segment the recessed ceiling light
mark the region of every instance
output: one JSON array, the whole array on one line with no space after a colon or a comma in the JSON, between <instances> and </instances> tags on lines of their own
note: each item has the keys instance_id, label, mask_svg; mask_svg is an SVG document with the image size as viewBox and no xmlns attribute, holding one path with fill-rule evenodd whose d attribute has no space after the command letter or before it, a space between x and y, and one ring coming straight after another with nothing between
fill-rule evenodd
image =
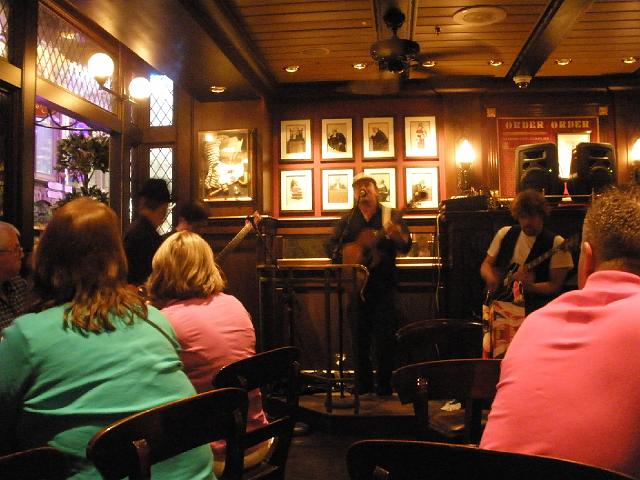
<instances>
[{"instance_id":1,"label":"recessed ceiling light","mask_svg":"<svg viewBox=\"0 0 640 480\"><path fill-rule=\"evenodd\" d=\"M433 60L426 60L422 62L421 65L426 68L432 68L436 66L436 62Z\"/></svg>"},{"instance_id":2,"label":"recessed ceiling light","mask_svg":"<svg viewBox=\"0 0 640 480\"><path fill-rule=\"evenodd\" d=\"M489 66L498 67L502 65L503 65L504 62L502 60L492 59L488 61Z\"/></svg>"},{"instance_id":3,"label":"recessed ceiling light","mask_svg":"<svg viewBox=\"0 0 640 480\"><path fill-rule=\"evenodd\" d=\"M298 65L288 65L283 67L283 70L287 72L288 73L296 73L300 68L300 66Z\"/></svg>"},{"instance_id":4,"label":"recessed ceiling light","mask_svg":"<svg viewBox=\"0 0 640 480\"><path fill-rule=\"evenodd\" d=\"M637 58L633 56L622 57L622 62L626 64L632 64L637 62Z\"/></svg>"},{"instance_id":5,"label":"recessed ceiling light","mask_svg":"<svg viewBox=\"0 0 640 480\"><path fill-rule=\"evenodd\" d=\"M210 87L210 91L217 94L225 92L226 88L227 87L214 85Z\"/></svg>"},{"instance_id":6,"label":"recessed ceiling light","mask_svg":"<svg viewBox=\"0 0 640 480\"><path fill-rule=\"evenodd\" d=\"M505 19L507 15L505 10L501 8L493 6L478 6L474 7L464 8L456 12L453 16L453 20L457 23L462 25L483 26L497 23Z\"/></svg>"},{"instance_id":7,"label":"recessed ceiling light","mask_svg":"<svg viewBox=\"0 0 640 480\"><path fill-rule=\"evenodd\" d=\"M569 58L560 58L555 60L555 63L560 66L565 66L571 63L573 59Z\"/></svg>"},{"instance_id":8,"label":"recessed ceiling light","mask_svg":"<svg viewBox=\"0 0 640 480\"><path fill-rule=\"evenodd\" d=\"M354 63L353 62L352 67L357 70L362 70L368 67L367 63L361 62L357 62L359 63Z\"/></svg>"}]
</instances>

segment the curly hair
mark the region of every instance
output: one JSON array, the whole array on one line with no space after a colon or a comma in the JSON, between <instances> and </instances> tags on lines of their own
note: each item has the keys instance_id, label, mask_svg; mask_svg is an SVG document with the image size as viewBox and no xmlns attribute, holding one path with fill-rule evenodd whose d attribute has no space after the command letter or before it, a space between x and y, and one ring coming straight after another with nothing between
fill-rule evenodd
<instances>
[{"instance_id":1,"label":"curly hair","mask_svg":"<svg viewBox=\"0 0 640 480\"><path fill-rule=\"evenodd\" d=\"M181 231L173 234L164 241L154 256L152 263L152 272L147 282L147 289L154 301L160 303L175 299L180 300L195 298L206 298L225 289L225 283L218 268L215 263L213 251L207 242L196 233L188 231Z\"/></svg>"},{"instance_id":2,"label":"curly hair","mask_svg":"<svg viewBox=\"0 0 640 480\"><path fill-rule=\"evenodd\" d=\"M598 262L604 262L617 261L619 269L628 270L640 275L640 186L626 186L628 187L614 188L610 189L594 200L585 217L583 228L583 240L591 244Z\"/></svg>"},{"instance_id":3,"label":"curly hair","mask_svg":"<svg viewBox=\"0 0 640 480\"><path fill-rule=\"evenodd\" d=\"M540 216L544 218L548 216L550 212L550 207L546 202L543 194L535 189L525 189L519 193L513 201L510 210L513 218L517 220L521 217L536 216Z\"/></svg>"},{"instance_id":4,"label":"curly hair","mask_svg":"<svg viewBox=\"0 0 640 480\"><path fill-rule=\"evenodd\" d=\"M123 317L126 324L132 324L135 317L147 318L147 309L144 299L126 283L127 265L116 214L107 205L86 197L79 197L57 209L42 236L35 251L34 266L34 288L40 299L35 310L66 304L64 312L64 326L87 332L113 331L116 327L112 320L114 316Z\"/></svg>"}]
</instances>

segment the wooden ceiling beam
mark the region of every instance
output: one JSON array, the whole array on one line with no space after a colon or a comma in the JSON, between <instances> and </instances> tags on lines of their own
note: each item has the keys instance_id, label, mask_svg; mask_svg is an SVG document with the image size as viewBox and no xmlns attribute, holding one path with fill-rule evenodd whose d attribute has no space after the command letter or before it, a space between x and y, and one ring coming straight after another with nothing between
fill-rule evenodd
<instances>
[{"instance_id":1,"label":"wooden ceiling beam","mask_svg":"<svg viewBox=\"0 0 640 480\"><path fill-rule=\"evenodd\" d=\"M571 32L573 26L585 11L590 7L594 0L551 0L540 20L524 45L506 76L510 78L516 75L529 75L533 78L544 63L560 44L564 37Z\"/></svg>"}]
</instances>

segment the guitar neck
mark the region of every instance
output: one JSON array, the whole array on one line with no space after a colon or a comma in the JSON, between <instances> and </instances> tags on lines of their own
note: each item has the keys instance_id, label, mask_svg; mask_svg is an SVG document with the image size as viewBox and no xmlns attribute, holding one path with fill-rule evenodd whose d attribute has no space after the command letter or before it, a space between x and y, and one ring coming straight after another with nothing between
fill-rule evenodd
<instances>
[{"instance_id":1,"label":"guitar neck","mask_svg":"<svg viewBox=\"0 0 640 480\"><path fill-rule=\"evenodd\" d=\"M221 262L228 255L229 255L246 236L253 229L253 225L250 222L243 227L215 258L217 263Z\"/></svg>"}]
</instances>

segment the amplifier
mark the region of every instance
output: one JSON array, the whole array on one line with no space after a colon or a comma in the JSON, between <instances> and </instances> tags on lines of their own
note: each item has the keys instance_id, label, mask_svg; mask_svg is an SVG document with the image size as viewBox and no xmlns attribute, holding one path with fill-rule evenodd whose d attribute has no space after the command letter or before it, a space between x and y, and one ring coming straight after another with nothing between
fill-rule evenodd
<instances>
[{"instance_id":1,"label":"amplifier","mask_svg":"<svg viewBox=\"0 0 640 480\"><path fill-rule=\"evenodd\" d=\"M474 196L469 196L446 199L441 202L439 207L441 212L467 211L488 210L488 196L484 195L476 195Z\"/></svg>"}]
</instances>

